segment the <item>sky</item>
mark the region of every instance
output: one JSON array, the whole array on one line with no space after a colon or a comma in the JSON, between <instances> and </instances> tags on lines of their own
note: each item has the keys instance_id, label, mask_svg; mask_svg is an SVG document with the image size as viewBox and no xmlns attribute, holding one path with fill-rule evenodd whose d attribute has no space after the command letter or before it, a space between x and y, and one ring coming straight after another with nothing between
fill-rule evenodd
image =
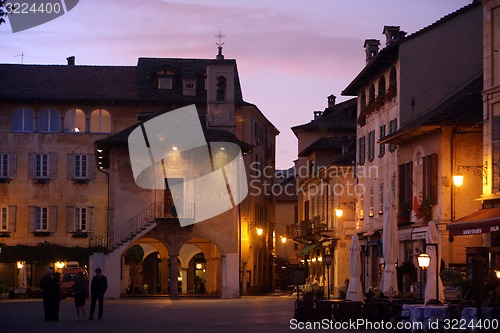
<instances>
[{"instance_id":1,"label":"sky","mask_svg":"<svg viewBox=\"0 0 500 333\"><path fill-rule=\"evenodd\" d=\"M66 64L66 57L75 56L77 65L136 65L139 57L192 58L215 58L217 51L215 35L220 31L225 35L223 53L226 59L236 59L244 100L256 105L280 132L276 148L276 167L282 169L292 166L297 156L297 140L290 128L311 121L315 110L325 110L328 95L335 94L338 103L350 98L339 94L365 66L364 40L371 38L380 39L381 47L385 46L385 37L382 33L383 25L395 25L410 34L430 25L444 16L472 2L472 0L284 0L185 0L80 0L78 5L61 17L34 28L14 33L8 24L0 25L0 63L49 64Z\"/></svg>"}]
</instances>

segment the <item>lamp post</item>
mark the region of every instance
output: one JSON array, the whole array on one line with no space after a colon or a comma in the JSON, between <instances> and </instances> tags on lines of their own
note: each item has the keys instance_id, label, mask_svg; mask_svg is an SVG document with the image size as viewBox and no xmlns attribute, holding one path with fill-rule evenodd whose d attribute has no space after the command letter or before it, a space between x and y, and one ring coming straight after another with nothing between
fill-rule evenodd
<instances>
[{"instance_id":1,"label":"lamp post","mask_svg":"<svg viewBox=\"0 0 500 333\"><path fill-rule=\"evenodd\" d=\"M421 268L421 275L423 270L424 272L429 267L430 263L430 256L425 253L421 253L417 258L419 267ZM420 294L420 299L422 299L422 279L421 277Z\"/></svg>"},{"instance_id":2,"label":"lamp post","mask_svg":"<svg viewBox=\"0 0 500 333\"><path fill-rule=\"evenodd\" d=\"M326 248L326 253L324 254L323 255L322 259L327 269L327 298L329 301L330 297L330 271L329 269L332 262L333 256L331 253L329 248Z\"/></svg>"}]
</instances>

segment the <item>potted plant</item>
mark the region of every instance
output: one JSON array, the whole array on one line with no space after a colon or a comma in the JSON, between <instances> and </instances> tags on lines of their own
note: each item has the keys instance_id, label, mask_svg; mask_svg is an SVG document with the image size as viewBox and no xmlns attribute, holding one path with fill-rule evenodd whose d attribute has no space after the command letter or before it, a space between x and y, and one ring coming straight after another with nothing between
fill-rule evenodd
<instances>
[{"instance_id":1,"label":"potted plant","mask_svg":"<svg viewBox=\"0 0 500 333\"><path fill-rule=\"evenodd\" d=\"M426 224L432 220L432 203L430 199L428 198L424 198L420 206L416 212L416 217L421 221Z\"/></svg>"}]
</instances>

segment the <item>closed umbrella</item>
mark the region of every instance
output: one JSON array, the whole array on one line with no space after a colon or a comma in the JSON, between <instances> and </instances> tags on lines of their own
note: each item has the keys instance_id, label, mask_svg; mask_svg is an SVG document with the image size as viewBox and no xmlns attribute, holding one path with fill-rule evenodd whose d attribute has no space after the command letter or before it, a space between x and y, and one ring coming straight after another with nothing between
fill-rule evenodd
<instances>
[{"instance_id":1,"label":"closed umbrella","mask_svg":"<svg viewBox=\"0 0 500 333\"><path fill-rule=\"evenodd\" d=\"M437 248L434 246L426 246L426 252L431 258L430 264L427 270L427 281L425 291L425 302L431 299L437 299L437 295L436 282L439 286L439 301L444 302L444 291L441 279L439 276L440 271L441 255L441 251L437 249L441 249L441 244L438 230L433 220L428 225L426 237L426 244L437 244Z\"/></svg>"},{"instance_id":2,"label":"closed umbrella","mask_svg":"<svg viewBox=\"0 0 500 333\"><path fill-rule=\"evenodd\" d=\"M346 300L355 301L363 301L363 295L360 277L361 275L361 259L360 255L361 251L358 235L355 233L352 238L350 248L350 266L349 266L351 278L349 284L346 295Z\"/></svg>"},{"instance_id":3,"label":"closed umbrella","mask_svg":"<svg viewBox=\"0 0 500 333\"><path fill-rule=\"evenodd\" d=\"M397 275L396 266L399 249L398 231L396 221L391 219L390 215L391 209L390 194L387 200L385 200L383 222L383 247L384 269L382 276L381 287L383 293L387 296L392 297L398 293Z\"/></svg>"}]
</instances>

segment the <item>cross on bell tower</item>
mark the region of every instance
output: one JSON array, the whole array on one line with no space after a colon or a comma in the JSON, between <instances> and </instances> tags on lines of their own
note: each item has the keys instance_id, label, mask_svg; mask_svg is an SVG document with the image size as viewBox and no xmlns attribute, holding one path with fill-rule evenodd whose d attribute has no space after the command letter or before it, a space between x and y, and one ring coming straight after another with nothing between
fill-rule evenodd
<instances>
[{"instance_id":1,"label":"cross on bell tower","mask_svg":"<svg viewBox=\"0 0 500 333\"><path fill-rule=\"evenodd\" d=\"M224 42L222 42L222 38L223 38L227 37L220 32L222 31L219 31L217 35L213 36L218 39L218 43L217 41L216 44L218 47L218 54L216 58L218 60L224 60L224 57L222 53L222 47L224 44Z\"/></svg>"}]
</instances>

